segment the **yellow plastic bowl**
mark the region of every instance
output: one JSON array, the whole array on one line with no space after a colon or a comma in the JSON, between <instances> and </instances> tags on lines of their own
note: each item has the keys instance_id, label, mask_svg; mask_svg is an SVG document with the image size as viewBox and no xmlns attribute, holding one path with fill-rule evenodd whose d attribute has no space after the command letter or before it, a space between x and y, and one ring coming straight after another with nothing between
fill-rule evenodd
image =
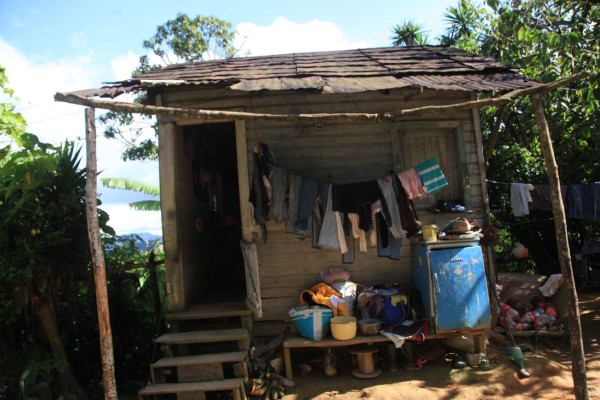
<instances>
[{"instance_id":1,"label":"yellow plastic bowl","mask_svg":"<svg viewBox=\"0 0 600 400\"><path fill-rule=\"evenodd\" d=\"M350 316L338 316L332 318L330 322L331 330L332 335L334 339L341 340L348 340L352 339L356 336L357 330L357 321L356 317Z\"/></svg>"}]
</instances>

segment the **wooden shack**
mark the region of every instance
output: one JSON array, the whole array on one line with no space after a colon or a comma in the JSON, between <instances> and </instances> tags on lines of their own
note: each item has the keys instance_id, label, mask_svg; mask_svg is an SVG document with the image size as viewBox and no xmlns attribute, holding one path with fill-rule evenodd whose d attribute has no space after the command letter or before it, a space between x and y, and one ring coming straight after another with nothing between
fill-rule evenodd
<instances>
[{"instance_id":1,"label":"wooden shack","mask_svg":"<svg viewBox=\"0 0 600 400\"><path fill-rule=\"evenodd\" d=\"M484 223L487 217L485 167L478 109L430 112L432 108L471 101L477 98L539 85L527 80L502 63L448 47L412 46L248 57L173 65L97 89L64 94L67 101L86 105L84 99L116 96L128 92L143 92L148 109L137 111L157 115L158 129L161 202L170 317L172 321L240 316L244 330L252 329L254 321L289 321L288 311L299 304L300 292L313 286L329 267L343 266L352 281L365 286L393 283L409 291L412 285L413 240L404 239L397 258L379 257L376 248L368 247L343 261L339 250L320 248L313 243L313 233L298 235L293 228L293 212L288 219L266 215L266 222L261 225L250 199L257 188L255 155L257 151L274 166L299 179L338 185L371 181L406 171L434 156L449 185L425 198L413 200L420 223L442 227L459 216ZM241 351L248 348L248 332L222 330L193 334L167 334L156 341L168 345L210 342L237 341ZM464 204L465 212L433 212L440 200ZM180 382L196 380L197 371L179 365ZM486 271L493 271L492 260L483 252ZM227 360L238 359L244 365L245 356L229 353ZM291 361L286 348L286 366L291 377ZM168 358L168 365L192 361ZM408 110L422 109L423 112L402 113ZM233 390L240 385L237 381L231 383Z\"/></svg>"},{"instance_id":2,"label":"wooden shack","mask_svg":"<svg viewBox=\"0 0 600 400\"><path fill-rule=\"evenodd\" d=\"M413 46L248 57L173 65L95 90L75 93L84 96L114 96L129 91L145 91L147 104L174 108L248 112L283 116L278 120L224 118L220 120L158 116L162 217L168 279L167 290L171 311L182 311L203 303L211 304L246 299L258 320L285 320L289 309L297 304L300 292L316 283L326 268L342 265L339 251L313 248L310 239L286 232L286 223L269 217L265 230L256 228L249 199L252 184L253 154L259 142L268 145L274 164L303 178L338 184L367 181L406 170L431 157L437 159L449 183L445 189L414 202L421 223L443 226L451 219L462 216L485 222L485 172L478 110L400 116L385 121L369 118L362 120L320 119L315 122L294 118L306 114L362 114L377 115L427 106L445 105L473 100L480 93L494 94L535 85L499 62L447 47ZM390 282L410 287L410 240L404 240L400 260L378 257L375 251L357 252L353 263L343 265L350 273L352 281L367 285ZM440 200L459 200L469 213L434 213L430 211ZM241 256L236 238L255 244L256 265L252 267Z\"/></svg>"}]
</instances>

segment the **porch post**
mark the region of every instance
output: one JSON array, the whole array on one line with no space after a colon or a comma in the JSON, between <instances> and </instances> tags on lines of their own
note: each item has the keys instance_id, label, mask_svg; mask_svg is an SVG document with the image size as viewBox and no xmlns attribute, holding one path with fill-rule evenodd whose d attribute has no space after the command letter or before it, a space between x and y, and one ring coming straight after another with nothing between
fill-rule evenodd
<instances>
[{"instance_id":1,"label":"porch post","mask_svg":"<svg viewBox=\"0 0 600 400\"><path fill-rule=\"evenodd\" d=\"M96 293L96 299L99 327L101 360L102 364L103 382L106 400L118 400L117 390L114 369L113 345L108 302L105 263L100 236L97 206L97 174L95 108L85 108L86 130L86 214Z\"/></svg>"},{"instance_id":2,"label":"porch post","mask_svg":"<svg viewBox=\"0 0 600 400\"><path fill-rule=\"evenodd\" d=\"M536 123L540 138L541 149L544 156L548 177L555 227L559 259L563 278L566 284L571 343L572 370L576 400L589 399L586 375L585 358L583 346L580 316L569 247L565 213L560 188L559 174L549 130L545 116L540 93L534 93L531 97Z\"/></svg>"}]
</instances>

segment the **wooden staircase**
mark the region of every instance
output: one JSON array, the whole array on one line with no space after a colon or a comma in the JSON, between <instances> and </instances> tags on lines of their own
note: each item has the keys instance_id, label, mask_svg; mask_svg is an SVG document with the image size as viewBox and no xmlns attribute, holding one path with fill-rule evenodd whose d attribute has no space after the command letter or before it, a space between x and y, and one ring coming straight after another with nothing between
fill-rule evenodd
<instances>
[{"instance_id":1,"label":"wooden staircase","mask_svg":"<svg viewBox=\"0 0 600 400\"><path fill-rule=\"evenodd\" d=\"M150 365L151 383L137 393L140 400L147 398L159 399L166 395L175 396L179 400L205 400L205 394L209 392L231 392L234 400L246 400L244 383L248 382L248 351L250 343L250 334L252 327L252 313L243 303L228 303L226 304L210 304L191 307L185 311L168 314L166 319L178 326L179 331L161 335L154 340L160 346L165 356ZM227 325L228 329L214 329L215 325L220 328ZM239 327L231 327L232 323Z\"/></svg>"}]
</instances>

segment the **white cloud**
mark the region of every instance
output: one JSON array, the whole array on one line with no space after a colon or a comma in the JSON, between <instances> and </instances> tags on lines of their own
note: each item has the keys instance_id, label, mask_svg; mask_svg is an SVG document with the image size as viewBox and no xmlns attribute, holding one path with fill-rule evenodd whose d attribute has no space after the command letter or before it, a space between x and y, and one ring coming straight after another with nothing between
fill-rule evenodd
<instances>
[{"instance_id":1,"label":"white cloud","mask_svg":"<svg viewBox=\"0 0 600 400\"><path fill-rule=\"evenodd\" d=\"M131 210L128 204L103 205L99 206L110 215L110 219L108 225L112 227L119 235L123 235L133 233L151 233L157 235L162 235L161 215L160 212L148 211L139 211Z\"/></svg>"},{"instance_id":2,"label":"white cloud","mask_svg":"<svg viewBox=\"0 0 600 400\"><path fill-rule=\"evenodd\" d=\"M16 110L22 113L28 124L28 131L37 135L43 142L59 144L67 140L74 141L82 147L82 165L85 165L85 130L84 107L55 101L53 97L55 93L98 87L99 83L107 79L101 77L103 70L94 66L94 61L91 56L47 62L38 62L15 49L0 37L0 54L2 54L2 66L6 68L9 85L18 99ZM126 162L121 161L122 144L114 140L105 139L102 135L102 127L97 123L98 134L97 143L98 169L104 177L121 177L135 179L158 184L158 167L156 162L141 163L137 162ZM112 224L119 234L135 232L148 232L160 234L160 213L149 217L140 218L140 212L130 210L127 204L112 204L104 203L102 208L110 214ZM113 65L125 65L132 55L119 56ZM98 187L99 194L108 189ZM97 110L96 117L103 111Z\"/></svg>"},{"instance_id":3,"label":"white cloud","mask_svg":"<svg viewBox=\"0 0 600 400\"><path fill-rule=\"evenodd\" d=\"M237 33L234 45L239 48L241 56L248 55L255 56L288 53L351 49L368 47L368 43L364 41L351 42L334 23L319 20L315 20L305 23L298 23L290 21L283 17L277 17L270 26L261 26L247 22L238 24L236 28Z\"/></svg>"},{"instance_id":4,"label":"white cloud","mask_svg":"<svg viewBox=\"0 0 600 400\"><path fill-rule=\"evenodd\" d=\"M110 64L113 72L115 81L121 80L125 80L130 78L133 71L138 67L139 63L139 56L131 51L124 55L120 55L112 59Z\"/></svg>"}]
</instances>

